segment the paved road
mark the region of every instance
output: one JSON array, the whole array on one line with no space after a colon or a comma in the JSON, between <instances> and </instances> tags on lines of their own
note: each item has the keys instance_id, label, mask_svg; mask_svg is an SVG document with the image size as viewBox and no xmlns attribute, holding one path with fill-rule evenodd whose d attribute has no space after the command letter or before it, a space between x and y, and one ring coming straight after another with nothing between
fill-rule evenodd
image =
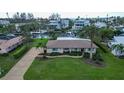
<instances>
[{"instance_id":1,"label":"paved road","mask_svg":"<svg viewBox=\"0 0 124 93\"><path fill-rule=\"evenodd\" d=\"M18 63L1 79L3 80L23 80L23 76L30 66L35 58L41 51L39 49L33 48L29 50L19 61L20 62L16 62Z\"/></svg>"}]
</instances>

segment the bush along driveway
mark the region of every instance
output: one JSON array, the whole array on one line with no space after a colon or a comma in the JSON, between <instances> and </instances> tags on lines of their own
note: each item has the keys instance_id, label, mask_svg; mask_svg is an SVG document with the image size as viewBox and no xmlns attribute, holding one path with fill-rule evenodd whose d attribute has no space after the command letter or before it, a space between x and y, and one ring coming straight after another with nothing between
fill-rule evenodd
<instances>
[{"instance_id":1,"label":"bush along driveway","mask_svg":"<svg viewBox=\"0 0 124 93\"><path fill-rule=\"evenodd\" d=\"M30 48L31 47L26 47L25 45L21 45L19 46L15 49L9 53L8 54L4 54L0 55L0 78L4 76L5 76L6 72L7 74L9 70L19 61Z\"/></svg>"}]
</instances>

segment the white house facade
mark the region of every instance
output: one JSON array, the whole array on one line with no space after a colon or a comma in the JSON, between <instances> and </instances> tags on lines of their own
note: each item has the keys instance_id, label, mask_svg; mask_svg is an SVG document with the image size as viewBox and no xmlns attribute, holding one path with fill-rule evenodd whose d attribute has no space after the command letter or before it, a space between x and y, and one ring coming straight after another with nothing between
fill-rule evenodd
<instances>
[{"instance_id":1,"label":"white house facade","mask_svg":"<svg viewBox=\"0 0 124 93\"><path fill-rule=\"evenodd\" d=\"M69 20L67 19L61 19L61 28L68 28L69 26Z\"/></svg>"},{"instance_id":2,"label":"white house facade","mask_svg":"<svg viewBox=\"0 0 124 93\"><path fill-rule=\"evenodd\" d=\"M74 26L71 28L75 30L80 30L85 26L90 25L90 21L89 20L85 20L79 19L80 20L75 20Z\"/></svg>"},{"instance_id":3,"label":"white house facade","mask_svg":"<svg viewBox=\"0 0 124 93\"><path fill-rule=\"evenodd\" d=\"M69 26L69 20L67 19L57 19L59 20L55 19L57 20L50 20L48 26L49 29L57 29L68 28Z\"/></svg>"},{"instance_id":4,"label":"white house facade","mask_svg":"<svg viewBox=\"0 0 124 93\"><path fill-rule=\"evenodd\" d=\"M50 20L48 26L49 29L61 29L61 26L59 22L61 21L57 20Z\"/></svg>"}]
</instances>

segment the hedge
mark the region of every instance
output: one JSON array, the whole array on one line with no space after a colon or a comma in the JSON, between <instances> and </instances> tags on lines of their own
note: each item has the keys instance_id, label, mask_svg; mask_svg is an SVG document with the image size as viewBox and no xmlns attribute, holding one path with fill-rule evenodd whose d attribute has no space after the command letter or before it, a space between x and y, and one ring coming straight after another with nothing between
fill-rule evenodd
<instances>
[{"instance_id":1,"label":"hedge","mask_svg":"<svg viewBox=\"0 0 124 93\"><path fill-rule=\"evenodd\" d=\"M73 51L67 55L74 56L81 56L83 54L80 52L76 52Z\"/></svg>"},{"instance_id":2,"label":"hedge","mask_svg":"<svg viewBox=\"0 0 124 93\"><path fill-rule=\"evenodd\" d=\"M62 53L57 52L53 52L51 53L47 53L48 56L55 56L62 55Z\"/></svg>"},{"instance_id":3,"label":"hedge","mask_svg":"<svg viewBox=\"0 0 124 93\"><path fill-rule=\"evenodd\" d=\"M77 56L81 56L83 54L80 52L73 52L69 53L69 52L62 53L56 52L52 52L54 53L47 53L48 56L53 56L64 55Z\"/></svg>"},{"instance_id":4,"label":"hedge","mask_svg":"<svg viewBox=\"0 0 124 93\"><path fill-rule=\"evenodd\" d=\"M86 58L90 58L90 53L84 53L83 57Z\"/></svg>"},{"instance_id":5,"label":"hedge","mask_svg":"<svg viewBox=\"0 0 124 93\"><path fill-rule=\"evenodd\" d=\"M20 49L13 54L13 57L16 59L20 57L25 53L28 51L28 47L26 46L22 46Z\"/></svg>"}]
</instances>

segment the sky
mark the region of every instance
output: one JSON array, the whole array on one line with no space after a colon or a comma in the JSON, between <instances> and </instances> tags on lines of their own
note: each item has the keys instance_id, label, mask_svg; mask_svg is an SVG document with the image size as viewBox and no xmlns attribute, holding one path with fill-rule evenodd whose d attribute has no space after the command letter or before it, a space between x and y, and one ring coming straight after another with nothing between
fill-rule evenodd
<instances>
[{"instance_id":1,"label":"sky","mask_svg":"<svg viewBox=\"0 0 124 93\"><path fill-rule=\"evenodd\" d=\"M60 14L62 18L77 18L79 16L85 18L89 18L96 17L100 16L98 17L106 17L108 13L108 15L109 17L114 16L119 16L124 17L124 12L32 12L36 18L38 17L47 18L53 13L59 13ZM6 18L7 17L6 12L0 12L0 18ZM17 12L8 12L10 17L14 17L12 16Z\"/></svg>"},{"instance_id":2,"label":"sky","mask_svg":"<svg viewBox=\"0 0 124 93\"><path fill-rule=\"evenodd\" d=\"M102 17L106 17L107 13L110 16L124 16L124 7L123 9L124 0L0 0L0 17L5 18L6 16L6 12L8 12L11 18L15 12L31 12L33 13L35 17L41 17L45 18L50 16L53 13L58 13L64 18L76 18L77 16L86 17L98 17L98 16Z\"/></svg>"}]
</instances>

